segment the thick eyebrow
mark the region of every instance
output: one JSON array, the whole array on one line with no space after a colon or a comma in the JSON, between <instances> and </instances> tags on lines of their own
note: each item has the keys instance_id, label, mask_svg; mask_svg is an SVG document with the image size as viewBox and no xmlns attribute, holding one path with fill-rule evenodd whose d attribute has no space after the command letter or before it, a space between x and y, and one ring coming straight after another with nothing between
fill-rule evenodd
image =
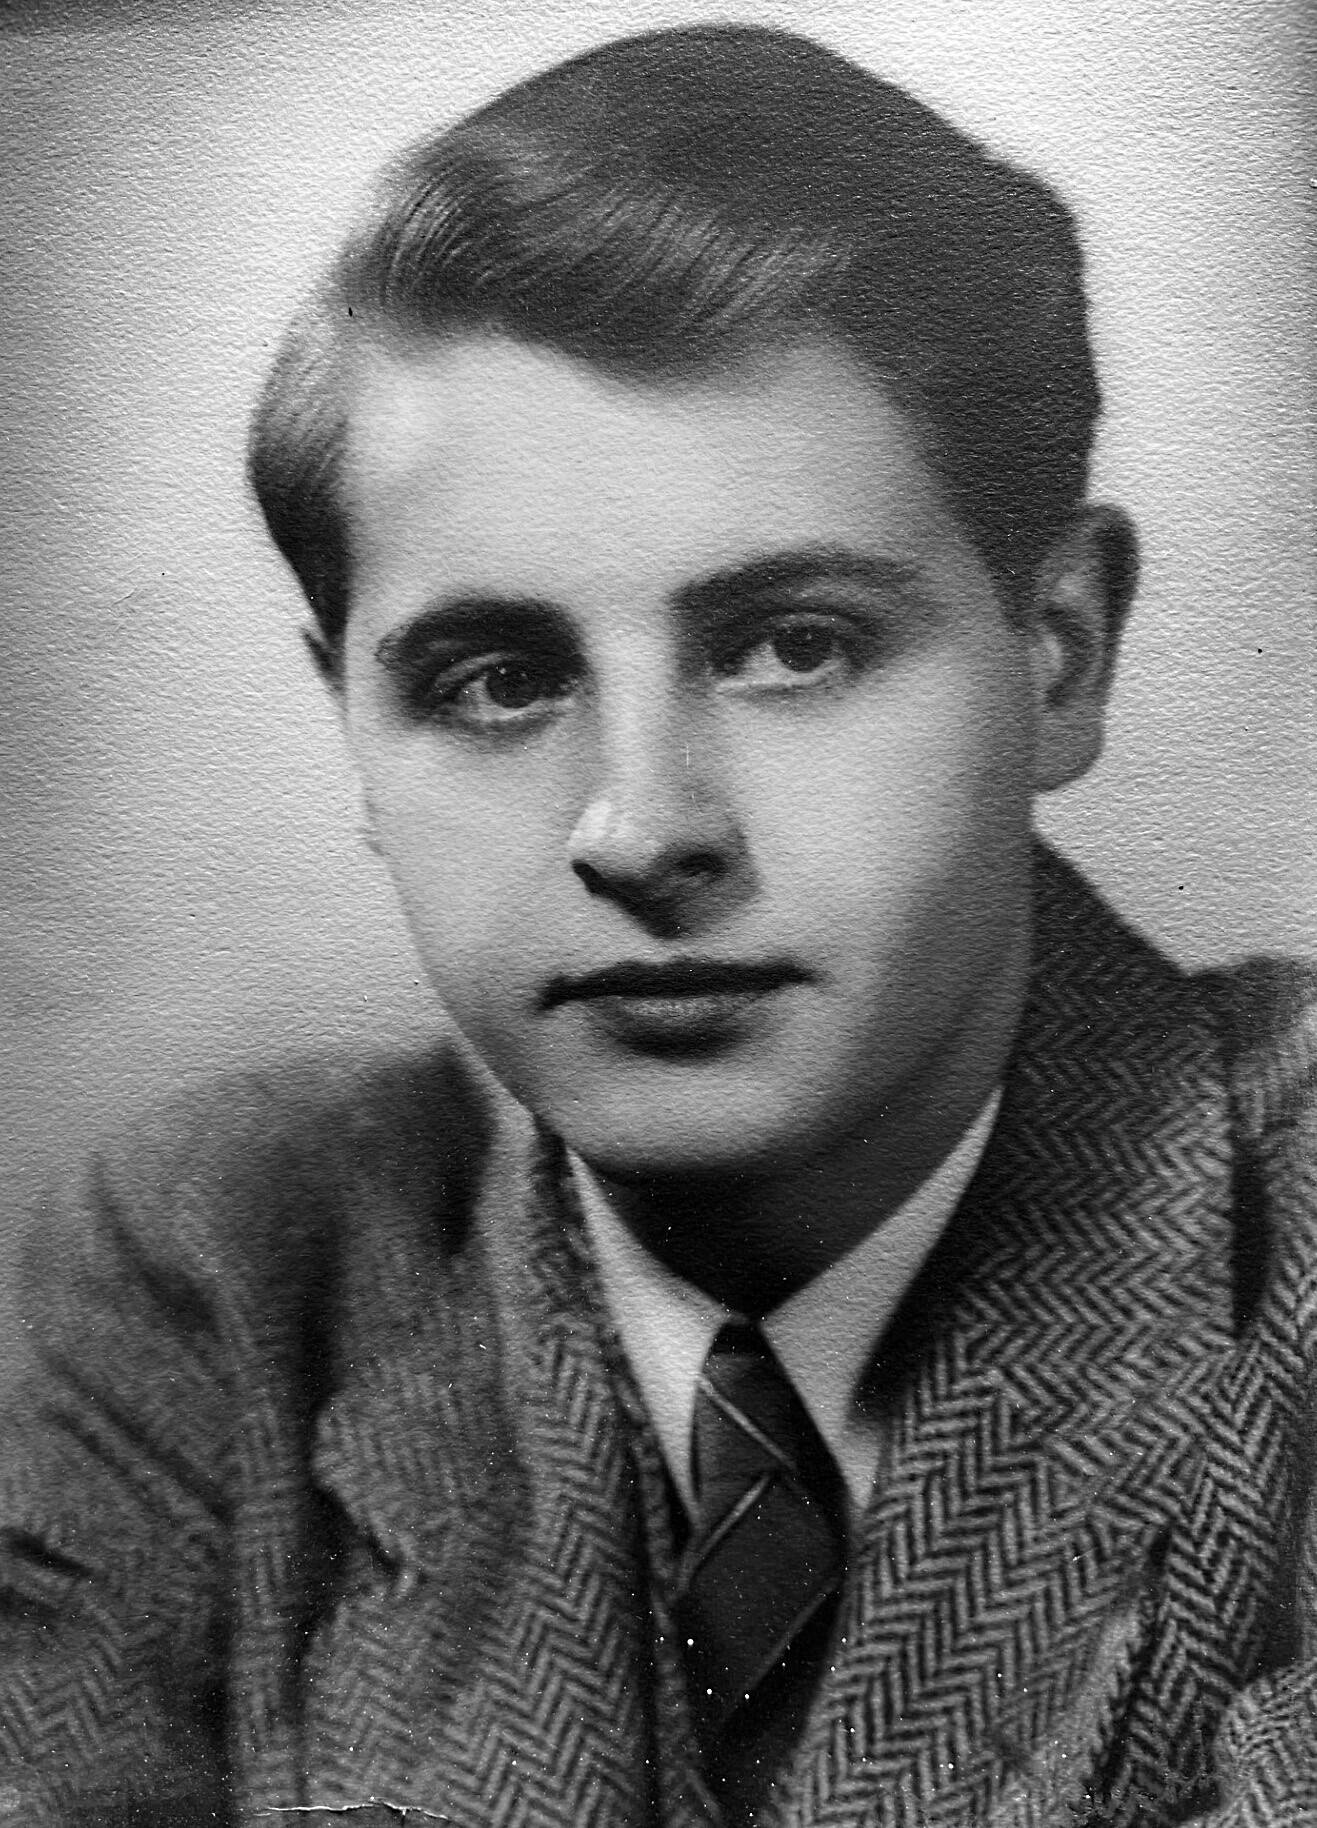
<instances>
[{"instance_id":1,"label":"thick eyebrow","mask_svg":"<svg viewBox=\"0 0 1317 1828\"><path fill-rule=\"evenodd\" d=\"M896 593L927 605L932 598L926 575L915 565L845 547L811 546L767 554L722 570L679 588L671 597L672 606L684 622L697 623L711 618L733 601L832 581L853 584L884 594ZM541 640L550 629L566 642L574 642L570 615L555 602L530 597L472 594L434 602L381 637L374 650L375 660L384 670L404 680L415 676L439 644L472 639L511 645L533 633Z\"/></svg>"},{"instance_id":2,"label":"thick eyebrow","mask_svg":"<svg viewBox=\"0 0 1317 1828\"><path fill-rule=\"evenodd\" d=\"M385 633L374 649L374 659L385 671L405 680L415 675L441 643L461 643L478 637L481 641L512 645L533 631L542 642L548 626L564 640L572 641L570 619L557 604L539 599L477 594L440 600L425 607L418 614Z\"/></svg>"},{"instance_id":3,"label":"thick eyebrow","mask_svg":"<svg viewBox=\"0 0 1317 1828\"><path fill-rule=\"evenodd\" d=\"M695 621L709 617L731 601L827 583L855 584L883 595L896 594L930 605L934 595L925 573L916 565L846 547L812 546L769 554L717 572L676 592L673 604L685 618Z\"/></svg>"}]
</instances>

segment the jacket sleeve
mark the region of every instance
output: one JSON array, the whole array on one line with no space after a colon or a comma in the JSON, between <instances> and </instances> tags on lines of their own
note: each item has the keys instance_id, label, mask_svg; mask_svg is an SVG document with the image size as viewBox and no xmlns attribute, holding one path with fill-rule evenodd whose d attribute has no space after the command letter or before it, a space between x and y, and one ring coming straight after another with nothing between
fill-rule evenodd
<instances>
[{"instance_id":1,"label":"jacket sleeve","mask_svg":"<svg viewBox=\"0 0 1317 1828\"><path fill-rule=\"evenodd\" d=\"M1279 1319L1276 1373L1288 1390L1291 1428L1286 1448L1294 1516L1278 1608L1288 1645L1288 1657L1237 1696L1217 1733L1215 1753L1221 1804L1204 1819L1204 1828L1306 1828L1317 1821L1317 978L1294 968L1263 961L1223 978L1226 1040L1232 1069L1240 1154L1265 1196L1268 1302Z\"/></svg>"},{"instance_id":2,"label":"jacket sleeve","mask_svg":"<svg viewBox=\"0 0 1317 1828\"><path fill-rule=\"evenodd\" d=\"M38 1215L20 1305L24 1360L0 1418L0 1823L32 1828L146 1828L150 1825L224 1823L225 1474L228 1398L218 1264L184 1188L167 1188L141 1165L125 1185L100 1163L72 1202Z\"/></svg>"}]
</instances>

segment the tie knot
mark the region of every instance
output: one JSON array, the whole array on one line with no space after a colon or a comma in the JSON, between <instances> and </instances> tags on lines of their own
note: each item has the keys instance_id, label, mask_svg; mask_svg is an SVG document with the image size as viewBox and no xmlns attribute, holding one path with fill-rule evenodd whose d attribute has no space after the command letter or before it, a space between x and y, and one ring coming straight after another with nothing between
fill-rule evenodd
<instances>
[{"instance_id":1,"label":"tie knot","mask_svg":"<svg viewBox=\"0 0 1317 1828\"><path fill-rule=\"evenodd\" d=\"M835 1516L840 1502L839 1478L834 1462L802 1402L758 1325L745 1321L730 1321L723 1326L711 1346L697 1387L692 1444L692 1470L701 1530L713 1529L757 1482L781 1481L798 1496L819 1502Z\"/></svg>"}]
</instances>

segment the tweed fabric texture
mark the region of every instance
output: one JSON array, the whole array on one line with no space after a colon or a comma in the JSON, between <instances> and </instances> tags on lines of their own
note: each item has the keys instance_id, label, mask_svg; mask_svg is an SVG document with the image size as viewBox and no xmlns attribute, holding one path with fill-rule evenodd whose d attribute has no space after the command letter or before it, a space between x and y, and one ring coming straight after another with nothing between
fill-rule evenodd
<instances>
[{"instance_id":1,"label":"tweed fabric texture","mask_svg":"<svg viewBox=\"0 0 1317 1828\"><path fill-rule=\"evenodd\" d=\"M554 1152L447 1049L415 1063L242 1084L165 1118L152 1137L100 1163L60 1225L52 1210L30 1295L32 1368L0 1435L0 1818L31 1828L187 1824L342 1823L398 1823L405 1808L473 1828L716 1828L716 1809L699 1776L674 1619L677 1561L661 1458L609 1327ZM1317 1821L1317 1204L1312 1041L1292 974L1271 967L1187 980L1119 925L1062 863L1041 856L1033 985L995 1134L968 1195L878 1348L863 1391L883 1420L884 1453L840 1603L836 1663L825 1671L790 1770L765 1815L772 1828L1175 1828L1284 1828Z\"/></svg>"}]
</instances>

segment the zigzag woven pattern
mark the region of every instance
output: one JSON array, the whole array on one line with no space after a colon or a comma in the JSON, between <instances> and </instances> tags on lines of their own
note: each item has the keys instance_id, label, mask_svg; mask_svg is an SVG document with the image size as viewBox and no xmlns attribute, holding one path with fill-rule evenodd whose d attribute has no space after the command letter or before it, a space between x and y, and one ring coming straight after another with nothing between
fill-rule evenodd
<instances>
[{"instance_id":1,"label":"zigzag woven pattern","mask_svg":"<svg viewBox=\"0 0 1317 1828\"><path fill-rule=\"evenodd\" d=\"M327 1089L324 1076L237 1088L121 1157L85 1192L56 1250L62 1293L36 1338L35 1380L0 1448L0 1796L22 1828L225 1823L266 1828L288 1807L299 1821L401 1821L404 1807L475 1828L716 1828L698 1773L672 1618L676 1564L661 1458L610 1330L552 1150L528 1179L526 1128L445 1055ZM1279 973L1190 983L1123 931L1060 864L1042 859L1035 982L995 1137L963 1206L882 1343L865 1386L884 1426L884 1456L843 1597L836 1651L767 1828L1290 1828L1317 1818L1317 1516L1301 1450L1317 1423L1317 1232L1311 1038Z\"/></svg>"}]
</instances>

